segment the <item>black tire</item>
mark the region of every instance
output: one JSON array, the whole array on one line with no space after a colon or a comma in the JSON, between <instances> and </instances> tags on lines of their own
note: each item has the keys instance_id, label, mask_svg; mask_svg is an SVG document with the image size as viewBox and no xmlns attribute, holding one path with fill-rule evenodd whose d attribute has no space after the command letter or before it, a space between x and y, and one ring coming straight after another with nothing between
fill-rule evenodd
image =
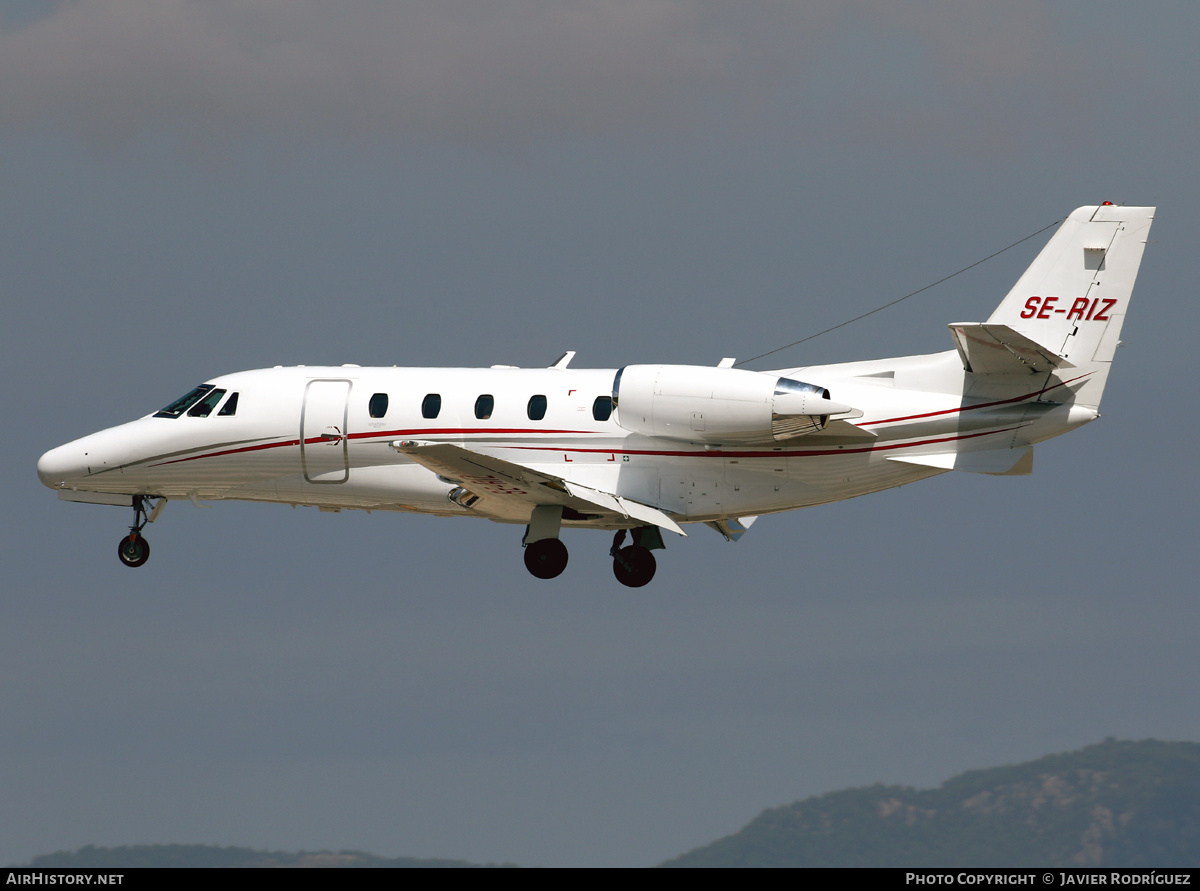
<instances>
[{"instance_id":1,"label":"black tire","mask_svg":"<svg viewBox=\"0 0 1200 891\"><path fill-rule=\"evenodd\" d=\"M525 546L524 557L525 566L531 574L540 579L551 579L556 577L564 571L568 561L568 552L564 544L559 539L543 539Z\"/></svg>"},{"instance_id":2,"label":"black tire","mask_svg":"<svg viewBox=\"0 0 1200 891\"><path fill-rule=\"evenodd\" d=\"M149 557L150 549L147 540L139 534L123 536L118 547L118 555L122 563L127 566L133 568L139 567L146 563Z\"/></svg>"},{"instance_id":3,"label":"black tire","mask_svg":"<svg viewBox=\"0 0 1200 891\"><path fill-rule=\"evenodd\" d=\"M628 587L641 587L649 583L654 577L656 570L656 561L651 551L644 547L637 545L632 545L619 550L613 561L613 571L615 576L620 583Z\"/></svg>"}]
</instances>

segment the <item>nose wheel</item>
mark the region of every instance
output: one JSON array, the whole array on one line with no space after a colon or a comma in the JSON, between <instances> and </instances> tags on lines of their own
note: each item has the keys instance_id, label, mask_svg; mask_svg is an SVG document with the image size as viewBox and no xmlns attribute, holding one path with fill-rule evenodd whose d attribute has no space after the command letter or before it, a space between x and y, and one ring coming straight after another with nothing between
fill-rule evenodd
<instances>
[{"instance_id":1,"label":"nose wheel","mask_svg":"<svg viewBox=\"0 0 1200 891\"><path fill-rule=\"evenodd\" d=\"M118 547L118 556L123 564L132 568L139 567L146 563L149 557L150 550L147 540L137 532L131 532L131 534L122 538Z\"/></svg>"},{"instance_id":2,"label":"nose wheel","mask_svg":"<svg viewBox=\"0 0 1200 891\"><path fill-rule=\"evenodd\" d=\"M118 557L124 565L133 568L143 566L149 559L150 549L147 540L141 535L141 531L148 522L153 522L167 502L165 498L159 498L152 508L148 509L147 502L156 501L152 496L133 495L134 521L127 536L122 538L118 546Z\"/></svg>"}]
</instances>

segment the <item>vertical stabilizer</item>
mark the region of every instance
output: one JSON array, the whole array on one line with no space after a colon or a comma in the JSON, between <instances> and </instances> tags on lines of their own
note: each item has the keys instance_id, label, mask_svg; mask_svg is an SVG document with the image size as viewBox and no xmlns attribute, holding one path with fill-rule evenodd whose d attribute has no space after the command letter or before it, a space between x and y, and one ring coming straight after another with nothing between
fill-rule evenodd
<instances>
[{"instance_id":1,"label":"vertical stabilizer","mask_svg":"<svg viewBox=\"0 0 1200 891\"><path fill-rule=\"evenodd\" d=\"M1097 407L1118 341L1155 209L1151 207L1127 207L1107 205L1080 207L1068 217L987 322L1005 326L1052 351L1072 367L1069 377L1084 381L1076 390L1075 403Z\"/></svg>"}]
</instances>

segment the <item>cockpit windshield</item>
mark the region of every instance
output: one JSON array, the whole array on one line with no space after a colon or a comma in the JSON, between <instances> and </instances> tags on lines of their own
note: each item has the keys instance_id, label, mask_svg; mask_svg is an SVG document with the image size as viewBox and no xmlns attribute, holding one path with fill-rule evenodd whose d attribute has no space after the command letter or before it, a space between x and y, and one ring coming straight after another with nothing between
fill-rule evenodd
<instances>
[{"instance_id":1,"label":"cockpit windshield","mask_svg":"<svg viewBox=\"0 0 1200 891\"><path fill-rule=\"evenodd\" d=\"M195 388L184 396L176 400L154 415L154 417L167 418L177 418L207 394L214 389L212 385L202 385Z\"/></svg>"},{"instance_id":2,"label":"cockpit windshield","mask_svg":"<svg viewBox=\"0 0 1200 891\"><path fill-rule=\"evenodd\" d=\"M226 392L224 389L213 389L192 407L188 412L189 417L205 417L209 416Z\"/></svg>"}]
</instances>

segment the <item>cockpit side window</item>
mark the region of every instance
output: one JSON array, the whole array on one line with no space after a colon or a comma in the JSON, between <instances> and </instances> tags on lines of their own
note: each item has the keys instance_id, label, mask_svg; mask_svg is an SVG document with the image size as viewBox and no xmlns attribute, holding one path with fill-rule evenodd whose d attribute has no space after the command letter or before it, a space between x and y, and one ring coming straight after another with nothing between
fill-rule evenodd
<instances>
[{"instance_id":1,"label":"cockpit side window","mask_svg":"<svg viewBox=\"0 0 1200 891\"><path fill-rule=\"evenodd\" d=\"M235 391L230 396L218 413L218 416L232 416L236 415L239 393Z\"/></svg>"},{"instance_id":2,"label":"cockpit side window","mask_svg":"<svg viewBox=\"0 0 1200 891\"><path fill-rule=\"evenodd\" d=\"M192 390L184 396L176 400L154 415L154 417L171 418L177 418L207 393L213 389L212 385L201 385Z\"/></svg>"},{"instance_id":3,"label":"cockpit side window","mask_svg":"<svg viewBox=\"0 0 1200 891\"><path fill-rule=\"evenodd\" d=\"M192 407L188 412L188 417L208 417L220 401L227 391L223 389L213 389Z\"/></svg>"}]
</instances>

